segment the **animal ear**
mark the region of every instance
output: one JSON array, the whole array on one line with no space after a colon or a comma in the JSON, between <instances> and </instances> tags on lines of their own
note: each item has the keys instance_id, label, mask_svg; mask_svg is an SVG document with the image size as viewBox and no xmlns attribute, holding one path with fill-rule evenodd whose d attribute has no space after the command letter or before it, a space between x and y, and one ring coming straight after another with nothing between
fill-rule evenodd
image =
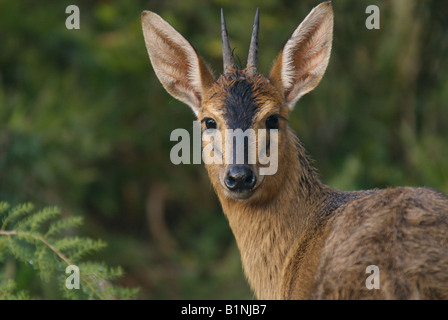
<instances>
[{"instance_id":1,"label":"animal ear","mask_svg":"<svg viewBox=\"0 0 448 320\"><path fill-rule=\"evenodd\" d=\"M333 30L333 12L331 2L325 2L314 8L293 33L284 46L282 50L274 63L269 76L270 80L283 94L286 102L292 110L299 98L312 90L317 86L324 74L328 64L331 51Z\"/></svg>"},{"instance_id":2,"label":"animal ear","mask_svg":"<svg viewBox=\"0 0 448 320\"><path fill-rule=\"evenodd\" d=\"M190 106L196 115L200 109L205 90L211 86L215 79L211 71L204 61L200 58L190 43L175 29L158 15L149 11L142 12L142 25L145 42L151 63L158 78L166 90L175 98L185 103Z\"/></svg>"}]
</instances>

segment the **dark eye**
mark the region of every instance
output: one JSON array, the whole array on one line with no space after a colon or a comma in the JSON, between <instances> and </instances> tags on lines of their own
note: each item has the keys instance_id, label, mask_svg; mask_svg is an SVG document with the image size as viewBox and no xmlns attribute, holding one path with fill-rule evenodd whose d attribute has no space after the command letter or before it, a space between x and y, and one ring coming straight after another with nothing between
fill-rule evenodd
<instances>
[{"instance_id":1,"label":"dark eye","mask_svg":"<svg viewBox=\"0 0 448 320\"><path fill-rule=\"evenodd\" d=\"M266 127L268 130L271 129L279 129L279 122L278 115L270 115L266 120Z\"/></svg>"},{"instance_id":2,"label":"dark eye","mask_svg":"<svg viewBox=\"0 0 448 320\"><path fill-rule=\"evenodd\" d=\"M216 129L217 127L216 121L210 118L206 118L203 120L205 123L205 125L207 129Z\"/></svg>"}]
</instances>

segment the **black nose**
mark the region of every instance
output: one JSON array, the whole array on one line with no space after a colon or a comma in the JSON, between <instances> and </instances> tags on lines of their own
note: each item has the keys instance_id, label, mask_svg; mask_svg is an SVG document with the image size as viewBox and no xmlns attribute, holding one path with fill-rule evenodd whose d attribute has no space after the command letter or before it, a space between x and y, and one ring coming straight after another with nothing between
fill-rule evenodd
<instances>
[{"instance_id":1,"label":"black nose","mask_svg":"<svg viewBox=\"0 0 448 320\"><path fill-rule=\"evenodd\" d=\"M252 189L255 185L257 180L255 175L249 167L245 165L237 165L231 167L226 176L224 181L228 189L234 191L240 191Z\"/></svg>"}]
</instances>

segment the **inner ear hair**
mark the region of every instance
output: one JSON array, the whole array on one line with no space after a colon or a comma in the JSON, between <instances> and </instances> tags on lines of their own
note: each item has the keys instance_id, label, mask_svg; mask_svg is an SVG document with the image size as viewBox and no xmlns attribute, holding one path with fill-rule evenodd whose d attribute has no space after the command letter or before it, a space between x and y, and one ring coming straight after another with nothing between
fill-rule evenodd
<instances>
[{"instance_id":1,"label":"inner ear hair","mask_svg":"<svg viewBox=\"0 0 448 320\"><path fill-rule=\"evenodd\" d=\"M292 110L300 97L314 89L318 84L322 78L328 65L331 51L333 32L333 13L331 2L325 2L314 8L293 33L284 46L273 66L269 77L272 83L282 92L286 102Z\"/></svg>"},{"instance_id":2,"label":"inner ear hair","mask_svg":"<svg viewBox=\"0 0 448 320\"><path fill-rule=\"evenodd\" d=\"M197 115L202 103L202 99L205 90L211 86L215 79L214 75L210 69L193 47L182 35L167 22L155 13L145 10L142 14L142 26L146 45L149 57L154 70L158 78L166 90L175 98L189 105L196 115Z\"/></svg>"}]
</instances>

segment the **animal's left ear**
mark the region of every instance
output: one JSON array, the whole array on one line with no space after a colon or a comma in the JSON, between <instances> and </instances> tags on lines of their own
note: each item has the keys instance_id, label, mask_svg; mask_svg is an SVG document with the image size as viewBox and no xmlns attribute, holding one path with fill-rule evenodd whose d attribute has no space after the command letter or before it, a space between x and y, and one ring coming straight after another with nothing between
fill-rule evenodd
<instances>
[{"instance_id":1,"label":"animal's left ear","mask_svg":"<svg viewBox=\"0 0 448 320\"><path fill-rule=\"evenodd\" d=\"M286 43L275 62L273 66L269 77L271 82L282 92L289 107L293 109L299 98L312 90L317 86L324 74L328 64L331 51L333 31L333 12L331 2L325 2L313 9L305 19L298 27Z\"/></svg>"}]
</instances>

